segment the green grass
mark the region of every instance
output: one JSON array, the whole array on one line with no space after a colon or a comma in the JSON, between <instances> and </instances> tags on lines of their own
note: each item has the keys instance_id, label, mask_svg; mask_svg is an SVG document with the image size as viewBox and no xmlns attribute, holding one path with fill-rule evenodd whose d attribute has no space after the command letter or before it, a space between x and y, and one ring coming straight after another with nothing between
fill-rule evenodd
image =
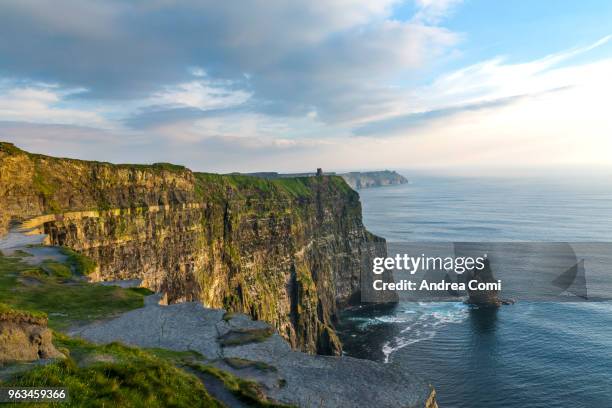
<instances>
[{"instance_id":1,"label":"green grass","mask_svg":"<svg viewBox=\"0 0 612 408\"><path fill-rule=\"evenodd\" d=\"M20 249L16 250L15 250L12 255L14 257L18 257L22 258L27 257L32 257L33 255ZM0 256L4 255L1 252L0 251Z\"/></svg>"},{"instance_id":2,"label":"green grass","mask_svg":"<svg viewBox=\"0 0 612 408\"><path fill-rule=\"evenodd\" d=\"M9 155L17 155L15 154L25 153L24 151L16 147L13 143L5 142L0 142L0 151L5 153Z\"/></svg>"},{"instance_id":3,"label":"green grass","mask_svg":"<svg viewBox=\"0 0 612 408\"><path fill-rule=\"evenodd\" d=\"M255 361L250 360L241 358L223 358L224 362L234 369L239 369L254 368L261 371L277 371L276 367L270 365L263 362Z\"/></svg>"},{"instance_id":4,"label":"green grass","mask_svg":"<svg viewBox=\"0 0 612 408\"><path fill-rule=\"evenodd\" d=\"M143 287L135 287L131 288L128 288L129 291L140 294L144 296L148 296L154 294L155 292L147 288Z\"/></svg>"},{"instance_id":5,"label":"green grass","mask_svg":"<svg viewBox=\"0 0 612 408\"><path fill-rule=\"evenodd\" d=\"M4 303L0 303L0 321L4 320L38 322L46 323L47 319L46 313L37 311L31 311L19 310L12 307Z\"/></svg>"},{"instance_id":6,"label":"green grass","mask_svg":"<svg viewBox=\"0 0 612 408\"><path fill-rule=\"evenodd\" d=\"M88 275L94 272L97 266L95 262L91 259L86 256L79 253L71 249L63 246L60 250L62 254L67 255L67 261L74 269L78 273L82 275Z\"/></svg>"},{"instance_id":7,"label":"green grass","mask_svg":"<svg viewBox=\"0 0 612 408\"><path fill-rule=\"evenodd\" d=\"M267 400L259 384L253 381L242 379L215 367L208 365L193 363L188 365L191 368L205 374L213 376L223 382L224 386L237 397L243 401L254 407L271 408L289 408L290 406L273 402Z\"/></svg>"},{"instance_id":8,"label":"green grass","mask_svg":"<svg viewBox=\"0 0 612 408\"><path fill-rule=\"evenodd\" d=\"M178 368L166 359L148 351L115 343L100 346L57 334L55 342L59 349L70 355L67 359L41 366L12 378L0 386L41 387L67 387L70 401L61 407L204 407L224 407L211 396L197 377ZM48 404L53 407L61 404Z\"/></svg>"},{"instance_id":9,"label":"green grass","mask_svg":"<svg viewBox=\"0 0 612 408\"><path fill-rule=\"evenodd\" d=\"M284 199L291 199L301 197L305 198L313 195L312 185L321 181L314 177L301 177L289 178L269 179L253 176L237 174L232 174L224 175L209 173L194 173L196 177L196 190L200 196L205 194L209 197L223 198L229 189L238 195L248 195L253 193L270 198Z\"/></svg>"},{"instance_id":10,"label":"green grass","mask_svg":"<svg viewBox=\"0 0 612 408\"><path fill-rule=\"evenodd\" d=\"M222 319L227 322L232 319L236 314L235 312L227 311L223 314Z\"/></svg>"},{"instance_id":11,"label":"green grass","mask_svg":"<svg viewBox=\"0 0 612 408\"><path fill-rule=\"evenodd\" d=\"M145 304L143 291L137 291L111 286L94 285L84 282L72 282L68 284L64 283L65 278L54 275L50 276L41 268L23 263L20 259L0 256L0 300L12 308L46 312L49 317L49 324L52 328L61 329L74 325L111 317L123 312L141 307ZM20 282L20 278L35 278L39 284L30 285ZM57 265L48 263L44 266L53 265L53 269L57 272Z\"/></svg>"},{"instance_id":12,"label":"green grass","mask_svg":"<svg viewBox=\"0 0 612 408\"><path fill-rule=\"evenodd\" d=\"M265 328L257 329L233 329L220 338L220 344L224 347L229 347L264 341L272 335L274 331L270 326Z\"/></svg>"},{"instance_id":13,"label":"green grass","mask_svg":"<svg viewBox=\"0 0 612 408\"><path fill-rule=\"evenodd\" d=\"M146 351L166 360L174 363L178 365L183 365L183 364L195 361L200 361L204 359L203 355L196 351L191 350L187 351L177 351L159 348L147 348Z\"/></svg>"},{"instance_id":14,"label":"green grass","mask_svg":"<svg viewBox=\"0 0 612 408\"><path fill-rule=\"evenodd\" d=\"M297 177L295 178L281 178L272 180L272 184L273 183L290 194L291 196L298 197L308 197L312 196L313 191L310 187L310 177Z\"/></svg>"},{"instance_id":15,"label":"green grass","mask_svg":"<svg viewBox=\"0 0 612 408\"><path fill-rule=\"evenodd\" d=\"M72 272L69 266L65 265L65 264L50 260L45 260L40 265L41 269L49 276L65 279L68 279L72 277Z\"/></svg>"},{"instance_id":16,"label":"green grass","mask_svg":"<svg viewBox=\"0 0 612 408\"><path fill-rule=\"evenodd\" d=\"M132 407L224 407L207 392L205 387L197 377L181 368L212 376L221 381L226 389L250 406L264 408L289 408L289 406L276 403L268 400L257 382L242 379L220 369L201 362L202 357L199 353L190 351L180 352L161 349L140 349L116 343L97 345L61 334L55 332L54 343L69 358L43 366L39 366L25 373L18 374L0 385L4 387L14 386L25 387L67 387L71 402L60 406L65 407L109 407L113 406ZM61 404L48 404L53 407Z\"/></svg>"}]
</instances>

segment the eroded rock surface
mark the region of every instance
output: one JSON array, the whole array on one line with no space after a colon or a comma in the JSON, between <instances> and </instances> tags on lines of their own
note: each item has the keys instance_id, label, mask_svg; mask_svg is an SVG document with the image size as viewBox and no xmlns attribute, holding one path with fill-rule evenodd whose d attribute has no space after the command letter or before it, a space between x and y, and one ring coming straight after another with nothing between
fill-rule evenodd
<instances>
[{"instance_id":1,"label":"eroded rock surface","mask_svg":"<svg viewBox=\"0 0 612 408\"><path fill-rule=\"evenodd\" d=\"M52 333L47 327L47 322L45 318L36 317L30 316L26 313L21 313L13 312L9 313L0 311L0 364L11 362L28 362L41 359L60 358L64 356L54 347L52 340Z\"/></svg>"},{"instance_id":2,"label":"eroded rock surface","mask_svg":"<svg viewBox=\"0 0 612 408\"><path fill-rule=\"evenodd\" d=\"M153 165L124 165L57 158L27 153L8 143L0 143L0 234L7 230L11 221L22 221L26 227L47 235L49 244L69 247L92 258L100 268L92 277L98 281L141 280L145 287L163 293L168 303L198 300L207 306L245 313L255 319L270 322L293 347L312 353L340 354L341 346L334 329L341 308L360 299L361 273L369 269L373 257L386 255L384 240L368 232L363 226L359 196L338 176L328 176L273 180L237 175L225 176L192 172L184 167L161 163Z\"/></svg>"},{"instance_id":3,"label":"eroded rock surface","mask_svg":"<svg viewBox=\"0 0 612 408\"><path fill-rule=\"evenodd\" d=\"M435 393L430 386L402 368L392 365L346 357L316 356L293 350L287 342L276 333L229 346L223 346L222 338L233 331L262 333L270 325L261 321L254 321L244 314L227 314L222 310L205 308L195 302L162 306L158 304L160 297L156 295L148 298L144 308L128 312L115 319L75 329L72 334L94 342L102 343L117 341L140 347L161 347L179 351L193 350L199 352L210 362L241 377L254 380L262 384L268 397L277 401L302 407L348 407L365 406L388 407L436 407ZM246 361L254 364L244 364L245 368L236 368L236 363L228 365L227 361Z\"/></svg>"}]
</instances>

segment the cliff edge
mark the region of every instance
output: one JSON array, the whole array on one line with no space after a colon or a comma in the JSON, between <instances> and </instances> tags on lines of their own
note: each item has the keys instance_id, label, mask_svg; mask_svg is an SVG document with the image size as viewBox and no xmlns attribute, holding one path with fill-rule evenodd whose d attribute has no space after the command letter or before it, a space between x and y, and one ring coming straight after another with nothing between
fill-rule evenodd
<instances>
[{"instance_id":1,"label":"cliff edge","mask_svg":"<svg viewBox=\"0 0 612 408\"><path fill-rule=\"evenodd\" d=\"M55 348L52 342L52 333L47 327L47 317L39 313L37 314L16 310L0 303L0 366L5 363L16 362L27 362L40 359L59 358L64 356Z\"/></svg>"},{"instance_id":2,"label":"cliff edge","mask_svg":"<svg viewBox=\"0 0 612 408\"><path fill-rule=\"evenodd\" d=\"M8 143L0 143L0 234L7 231L12 220L22 222L24 227L49 235L48 244L68 247L93 259L97 263L90 276L92 280L141 279L144 286L162 293L167 303L199 300L206 306L244 313L255 319L269 321L292 346L311 353L340 354L341 346L334 329L340 308L359 301L361 272L371 264L371 257L385 255L384 239L370 233L363 227L359 197L339 176L327 176L265 180L257 177L195 173L184 167L163 163L148 165L125 165L57 158L25 152Z\"/></svg>"},{"instance_id":3,"label":"cliff edge","mask_svg":"<svg viewBox=\"0 0 612 408\"><path fill-rule=\"evenodd\" d=\"M385 186L404 184L409 183L406 178L395 171L383 170L385 171L356 172L344 173L340 175L353 189L360 189Z\"/></svg>"}]
</instances>

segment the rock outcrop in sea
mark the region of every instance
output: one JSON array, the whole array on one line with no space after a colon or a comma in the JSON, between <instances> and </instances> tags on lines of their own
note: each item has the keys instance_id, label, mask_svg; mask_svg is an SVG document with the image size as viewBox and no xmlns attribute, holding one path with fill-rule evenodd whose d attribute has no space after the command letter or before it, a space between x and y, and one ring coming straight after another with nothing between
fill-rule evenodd
<instances>
[{"instance_id":1,"label":"rock outcrop in sea","mask_svg":"<svg viewBox=\"0 0 612 408\"><path fill-rule=\"evenodd\" d=\"M509 299L504 299L500 298L500 291L495 289L484 289L486 290L470 289L468 288L468 298L466 303L476 306L483 307L498 307L504 304L513 304L515 300ZM466 277L466 281L474 280L478 283L489 284L498 282L493 273L489 260L485 258L484 267L480 270L474 269L467 273Z\"/></svg>"}]
</instances>

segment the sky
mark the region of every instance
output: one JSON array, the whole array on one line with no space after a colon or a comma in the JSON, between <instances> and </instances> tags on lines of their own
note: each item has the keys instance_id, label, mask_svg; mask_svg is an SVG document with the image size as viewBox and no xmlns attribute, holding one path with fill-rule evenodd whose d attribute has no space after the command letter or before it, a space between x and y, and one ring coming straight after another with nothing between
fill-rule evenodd
<instances>
[{"instance_id":1,"label":"sky","mask_svg":"<svg viewBox=\"0 0 612 408\"><path fill-rule=\"evenodd\" d=\"M106 0L4 0L0 5L0 138L27 150L57 156L126 163L173 162L195 170L216 172L291 171L400 169L454 173L493 174L612 168L612 122L610 115L612 88L612 1L598 1L378 0L244 0L238 1Z\"/></svg>"}]
</instances>

